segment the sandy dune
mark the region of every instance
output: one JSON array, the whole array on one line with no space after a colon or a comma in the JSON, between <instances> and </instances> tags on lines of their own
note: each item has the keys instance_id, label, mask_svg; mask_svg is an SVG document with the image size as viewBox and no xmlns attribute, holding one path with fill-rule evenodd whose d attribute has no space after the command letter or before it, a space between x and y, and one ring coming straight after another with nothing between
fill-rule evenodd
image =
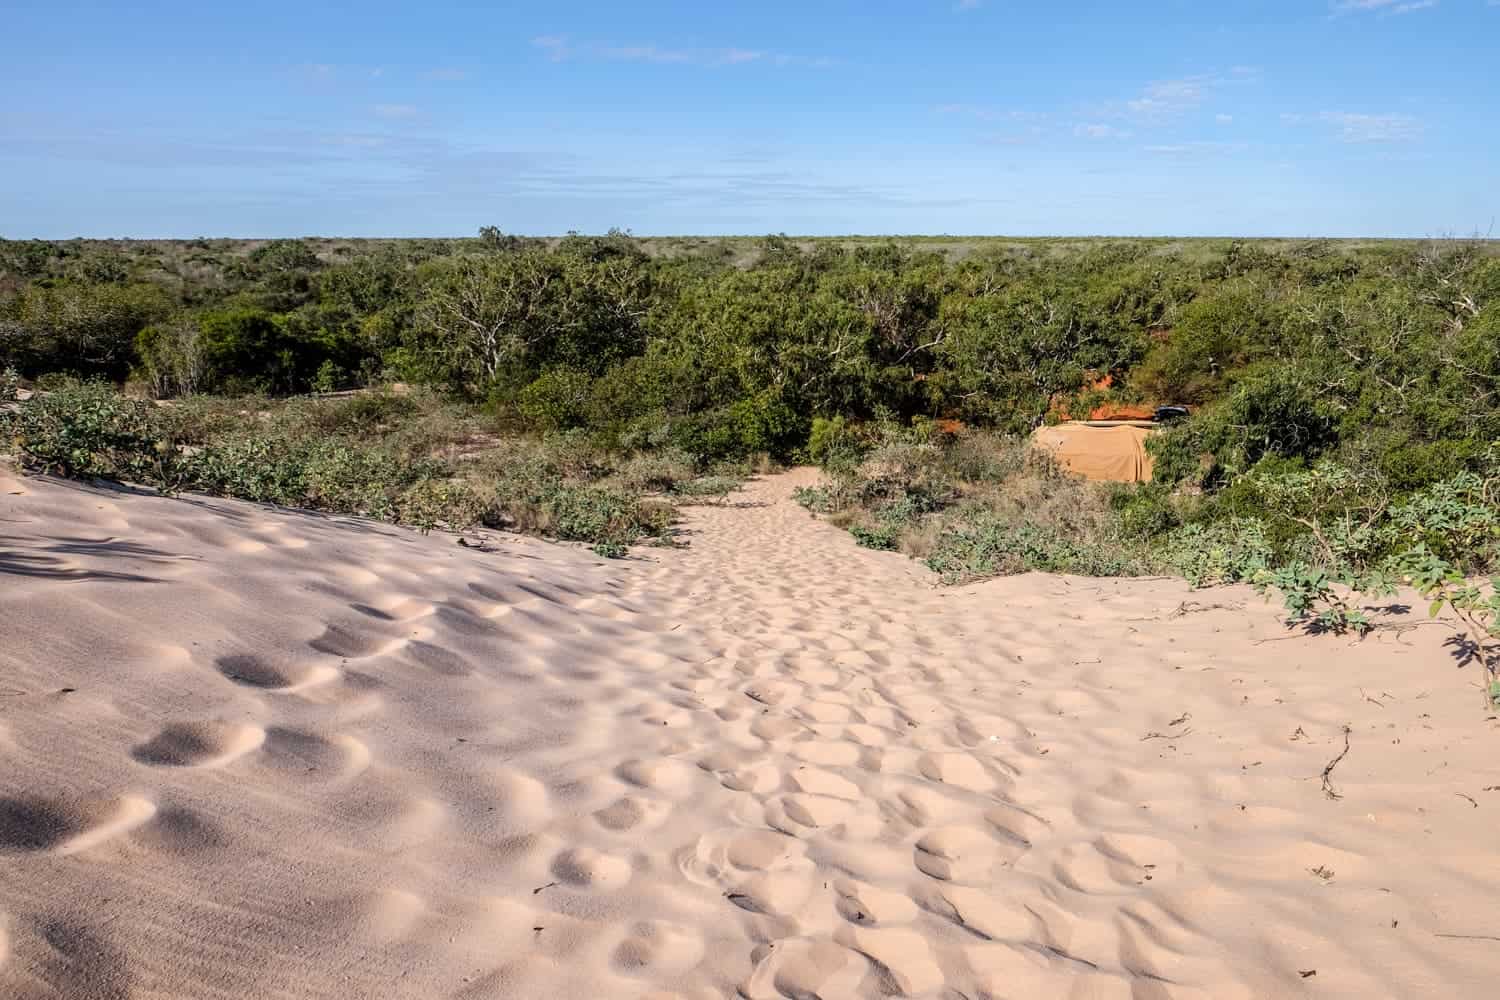
<instances>
[{"instance_id":1,"label":"sandy dune","mask_svg":"<svg viewBox=\"0 0 1500 1000\"><path fill-rule=\"evenodd\" d=\"M1473 670L1458 671L1431 625L1363 642L1286 635L1273 609L1243 590L1191 593L1183 585L1029 576L945 591L903 557L863 551L789 502L799 472L756 482L730 506L690 511L690 547L607 564L584 552L503 536L485 553L388 527L217 501L170 500L45 481L0 481L0 998L848 997L1039 998L1494 996L1500 979L1500 731L1482 713ZM1344 747L1350 745L1325 796L1319 773Z\"/></svg>"}]
</instances>

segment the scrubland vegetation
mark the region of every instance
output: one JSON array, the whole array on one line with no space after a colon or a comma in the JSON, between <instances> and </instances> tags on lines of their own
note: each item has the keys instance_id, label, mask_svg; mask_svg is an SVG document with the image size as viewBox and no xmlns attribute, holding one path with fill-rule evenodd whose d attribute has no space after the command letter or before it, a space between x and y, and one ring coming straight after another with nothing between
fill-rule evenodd
<instances>
[{"instance_id":1,"label":"scrubland vegetation","mask_svg":"<svg viewBox=\"0 0 1500 1000\"><path fill-rule=\"evenodd\" d=\"M725 492L753 461L816 461L828 473L801 501L848 527L863 545L907 551L953 582L1030 568L1105 575L1174 572L1200 584L1240 580L1279 590L1293 616L1334 631L1369 628L1360 598L1411 581L1460 615L1466 655L1493 660L1498 608L1493 586L1472 582L1500 563L1500 254L1484 242L980 241L637 241L624 234L529 241L486 229L476 241L0 242L0 391L45 390L6 417L24 460L36 468L377 516L425 527L486 523L587 541L610 555L641 539L669 539L672 502ZM1039 424L1107 402L1189 404L1193 414L1154 438L1155 483L1110 488L1071 480L1025 446L1024 435ZM285 398L357 388L370 391L345 398Z\"/></svg>"}]
</instances>

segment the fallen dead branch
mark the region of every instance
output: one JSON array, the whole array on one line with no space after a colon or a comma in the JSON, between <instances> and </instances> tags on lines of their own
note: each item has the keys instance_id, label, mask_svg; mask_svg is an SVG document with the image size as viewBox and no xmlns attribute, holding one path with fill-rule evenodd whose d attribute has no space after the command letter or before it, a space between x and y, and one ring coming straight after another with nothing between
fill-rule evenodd
<instances>
[{"instance_id":1,"label":"fallen dead branch","mask_svg":"<svg viewBox=\"0 0 1500 1000\"><path fill-rule=\"evenodd\" d=\"M1351 728L1345 724L1342 728L1344 739L1344 749L1327 764L1321 772L1322 790L1328 798L1334 800L1341 799L1342 795L1335 790L1331 780L1331 776L1333 771L1349 752L1350 748L1350 736Z\"/></svg>"}]
</instances>

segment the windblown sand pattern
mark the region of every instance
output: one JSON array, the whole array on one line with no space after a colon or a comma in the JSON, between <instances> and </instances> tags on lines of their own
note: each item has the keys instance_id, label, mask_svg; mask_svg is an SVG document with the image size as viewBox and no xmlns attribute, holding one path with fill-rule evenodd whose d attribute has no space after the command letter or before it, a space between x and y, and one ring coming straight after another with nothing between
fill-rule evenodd
<instances>
[{"instance_id":1,"label":"windblown sand pattern","mask_svg":"<svg viewBox=\"0 0 1500 1000\"><path fill-rule=\"evenodd\" d=\"M577 550L504 536L485 553L384 526L217 501L171 500L47 481L0 480L0 998L845 998L1494 997L1500 979L1500 733L1432 627L1354 642L1286 635L1273 609L1241 589L1194 594L1180 584L1027 576L945 591L905 558L865 551L789 502L798 472L754 483L730 504L687 513L688 548L607 563ZM1325 795L1319 774L1345 743L1351 744Z\"/></svg>"}]
</instances>

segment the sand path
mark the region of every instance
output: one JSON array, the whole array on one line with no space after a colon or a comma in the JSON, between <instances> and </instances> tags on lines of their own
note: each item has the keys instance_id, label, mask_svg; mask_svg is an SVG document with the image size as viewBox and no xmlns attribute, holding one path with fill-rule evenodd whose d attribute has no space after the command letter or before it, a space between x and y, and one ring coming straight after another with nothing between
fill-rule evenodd
<instances>
[{"instance_id":1,"label":"sand path","mask_svg":"<svg viewBox=\"0 0 1500 1000\"><path fill-rule=\"evenodd\" d=\"M607 563L581 551L502 536L485 553L384 526L220 501L174 500L0 476L0 996L21 998L400 997L1033 997L1492 996L1500 974L1500 766L1496 726L1430 626L1361 642L1285 635L1273 610L1247 591L1034 575L945 590L905 558L863 550L789 501L805 470L754 482L729 505L687 512L688 548ZM1350 744L1325 795L1319 773L1344 747Z\"/></svg>"}]
</instances>

